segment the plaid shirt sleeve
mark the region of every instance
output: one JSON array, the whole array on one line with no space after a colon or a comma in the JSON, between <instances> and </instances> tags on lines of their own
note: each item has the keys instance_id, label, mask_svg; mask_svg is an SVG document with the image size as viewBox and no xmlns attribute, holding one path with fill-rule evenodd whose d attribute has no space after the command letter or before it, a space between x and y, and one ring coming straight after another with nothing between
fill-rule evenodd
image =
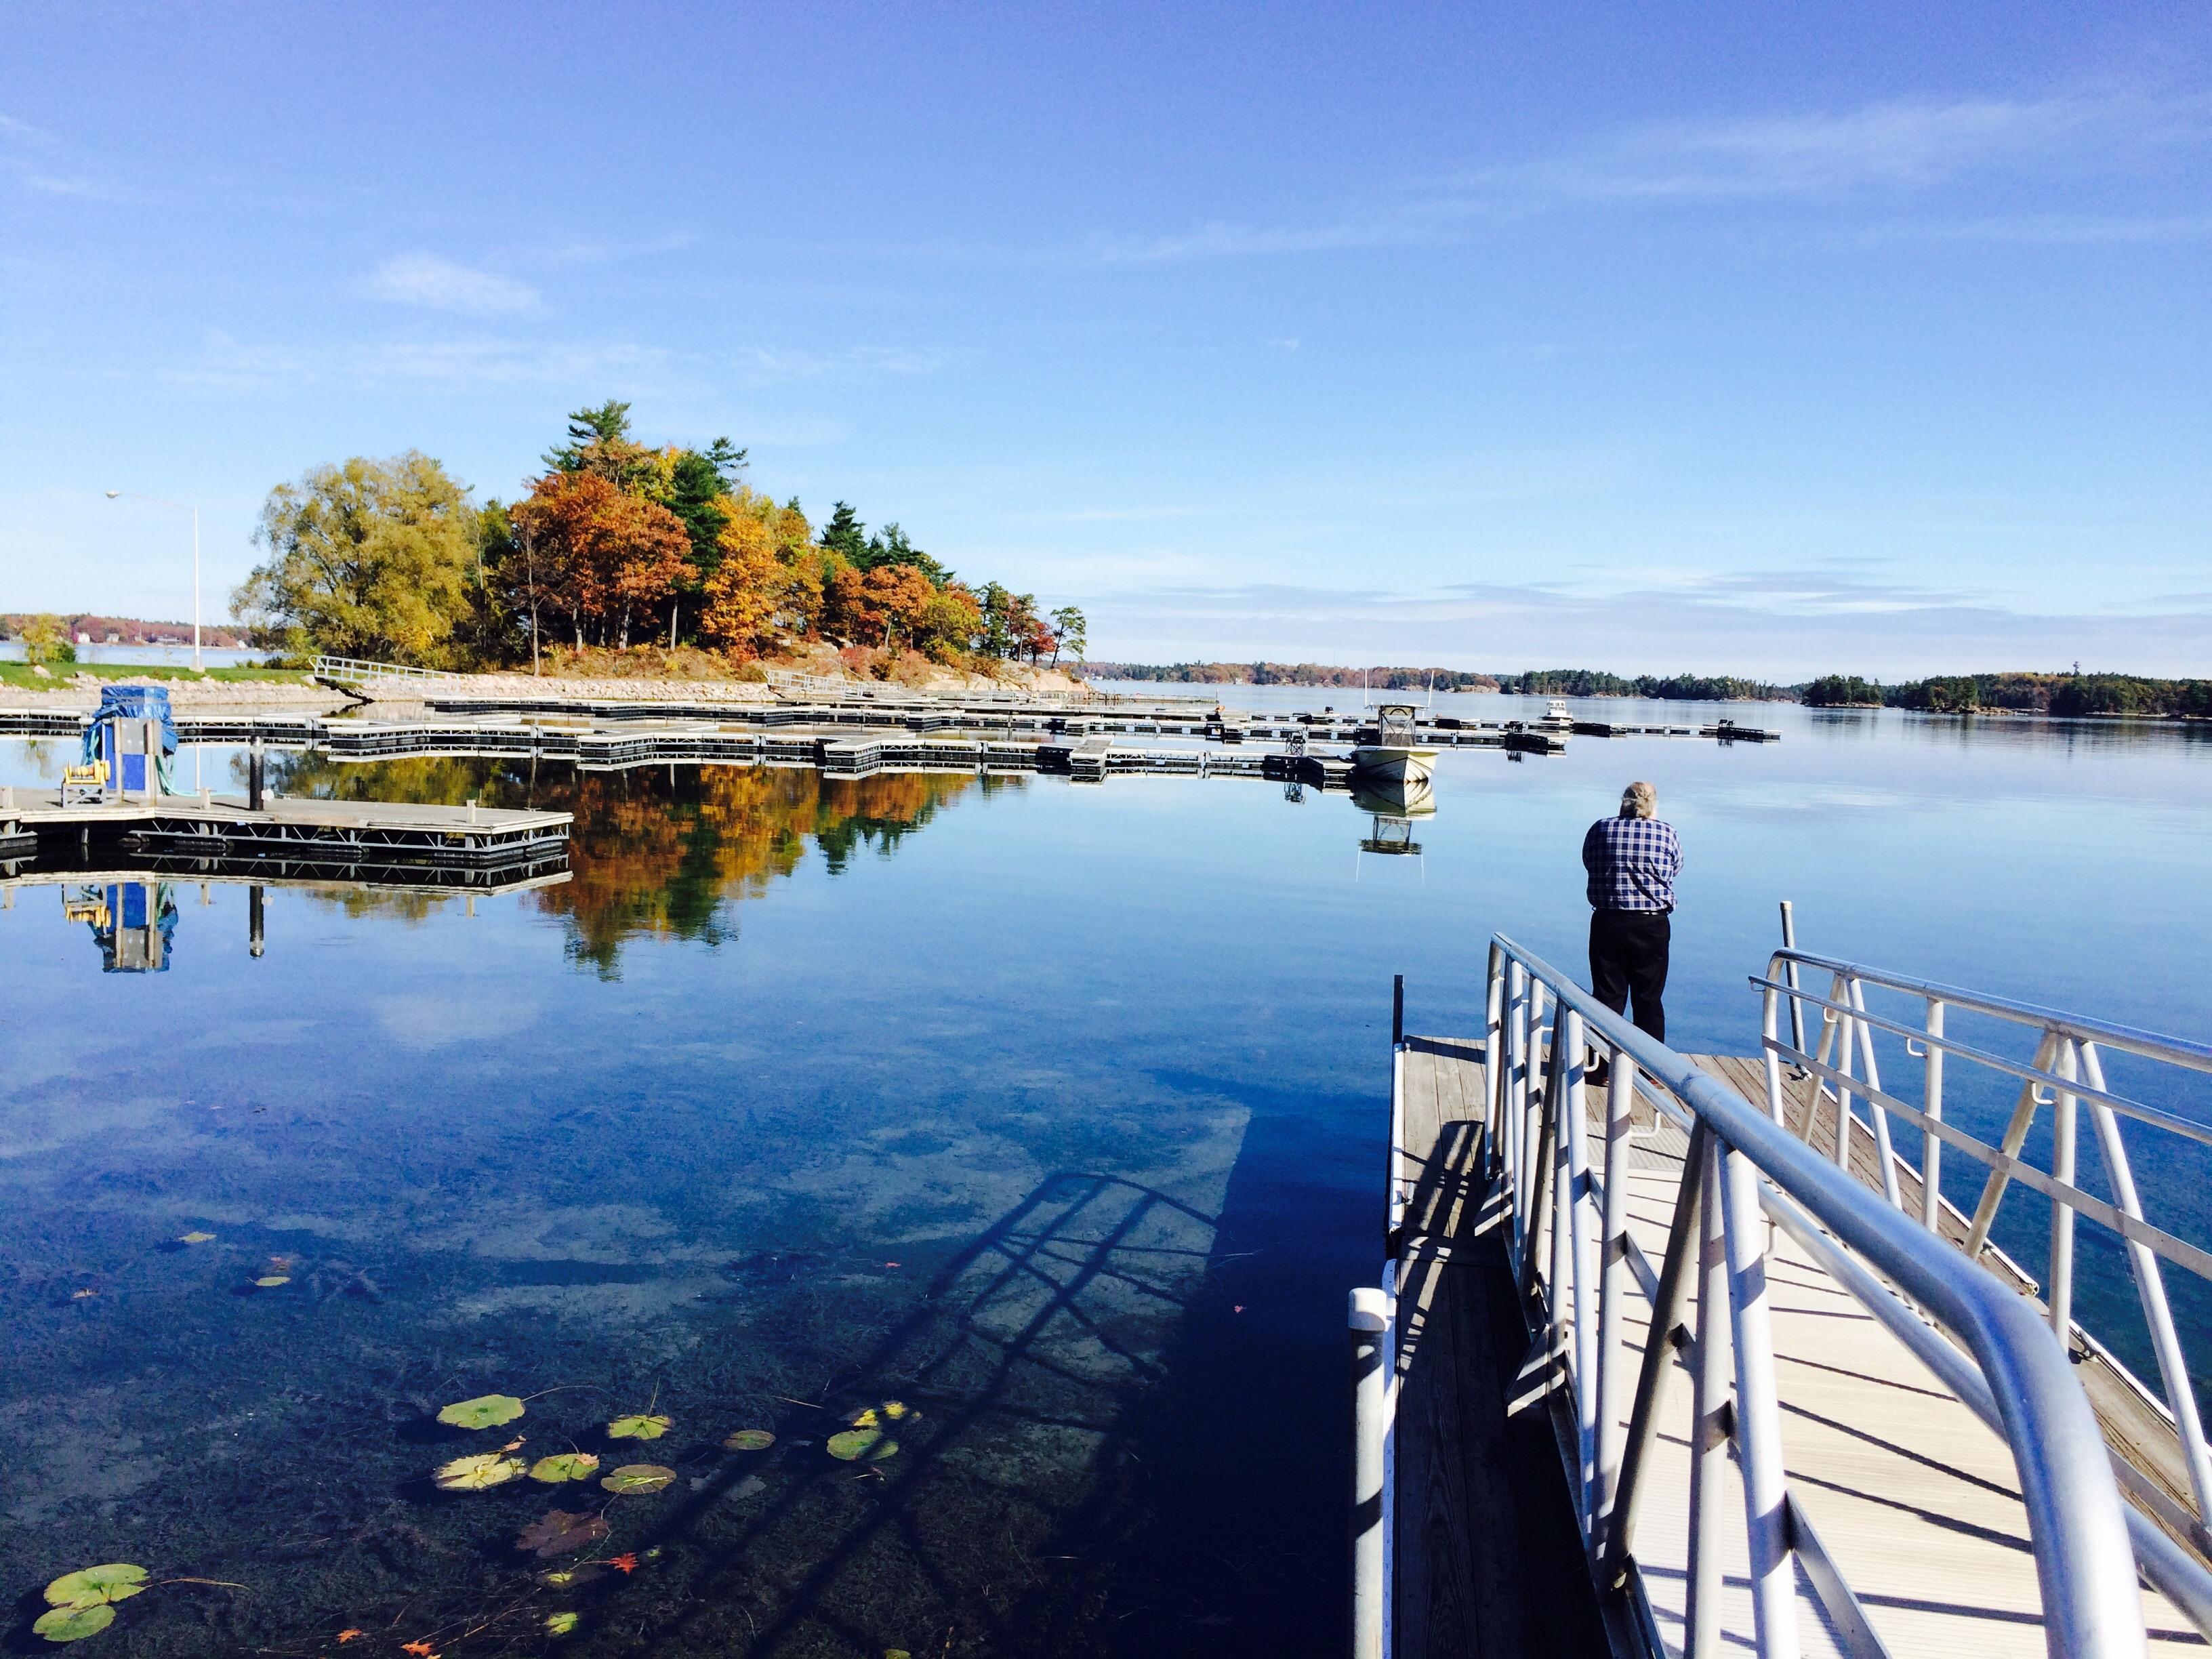
<instances>
[{"instance_id":1,"label":"plaid shirt sleeve","mask_svg":"<svg viewBox=\"0 0 2212 1659\"><path fill-rule=\"evenodd\" d=\"M1594 823L1585 838L1583 860L1589 875L1587 896L1593 908L1662 913L1674 908L1674 883L1683 865L1679 840L1672 826L1658 820L1616 817Z\"/></svg>"}]
</instances>

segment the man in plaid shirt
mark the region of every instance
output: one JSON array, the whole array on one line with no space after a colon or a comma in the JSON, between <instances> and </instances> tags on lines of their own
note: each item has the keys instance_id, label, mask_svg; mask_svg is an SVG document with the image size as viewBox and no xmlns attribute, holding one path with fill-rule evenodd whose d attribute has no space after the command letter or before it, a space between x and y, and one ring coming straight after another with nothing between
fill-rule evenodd
<instances>
[{"instance_id":1,"label":"man in plaid shirt","mask_svg":"<svg viewBox=\"0 0 2212 1659\"><path fill-rule=\"evenodd\" d=\"M1633 1024L1659 1041L1666 1039L1662 997L1668 973L1674 880L1681 867L1681 853L1674 829L1656 818L1656 790L1649 782L1637 781L1625 790L1618 816L1595 823L1586 834L1582 855L1588 875L1587 896L1593 910L1589 946L1593 993L1608 1006L1621 1012L1633 994Z\"/></svg>"}]
</instances>

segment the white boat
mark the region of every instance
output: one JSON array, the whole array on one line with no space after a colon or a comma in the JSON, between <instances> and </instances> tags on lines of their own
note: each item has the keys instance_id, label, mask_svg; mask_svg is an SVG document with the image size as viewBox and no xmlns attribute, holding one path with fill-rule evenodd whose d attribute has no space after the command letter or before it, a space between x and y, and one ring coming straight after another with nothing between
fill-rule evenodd
<instances>
[{"instance_id":1,"label":"white boat","mask_svg":"<svg viewBox=\"0 0 2212 1659\"><path fill-rule=\"evenodd\" d=\"M1531 724L1540 729L1571 731L1574 723L1565 699L1557 697L1548 698L1546 712L1542 717Z\"/></svg>"},{"instance_id":2,"label":"white boat","mask_svg":"<svg viewBox=\"0 0 2212 1659\"><path fill-rule=\"evenodd\" d=\"M1388 785L1407 789L1427 784L1431 777L1437 750L1419 744L1416 731L1416 708L1413 704L1387 703L1376 707L1376 724L1372 739L1356 744L1351 757L1354 775L1363 783Z\"/></svg>"}]
</instances>

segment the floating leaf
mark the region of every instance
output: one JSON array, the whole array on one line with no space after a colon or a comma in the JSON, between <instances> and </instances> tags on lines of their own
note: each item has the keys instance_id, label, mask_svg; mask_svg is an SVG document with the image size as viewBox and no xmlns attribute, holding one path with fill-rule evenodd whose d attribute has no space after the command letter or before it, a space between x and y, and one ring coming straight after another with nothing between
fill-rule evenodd
<instances>
[{"instance_id":1,"label":"floating leaf","mask_svg":"<svg viewBox=\"0 0 2212 1659\"><path fill-rule=\"evenodd\" d=\"M879 1406L865 1408L849 1419L854 1426L864 1428L878 1427L887 1421L896 1421L908 1415L911 1409L900 1401L883 1401Z\"/></svg>"},{"instance_id":2,"label":"floating leaf","mask_svg":"<svg viewBox=\"0 0 2212 1659\"><path fill-rule=\"evenodd\" d=\"M531 1551L543 1558L580 1549L609 1536L610 1526L602 1516L572 1513L556 1509L522 1530L516 1540L517 1549Z\"/></svg>"},{"instance_id":3,"label":"floating leaf","mask_svg":"<svg viewBox=\"0 0 2212 1659\"><path fill-rule=\"evenodd\" d=\"M179 1236L178 1242L189 1245L203 1243L214 1241L217 1236L209 1231L196 1230Z\"/></svg>"},{"instance_id":4,"label":"floating leaf","mask_svg":"<svg viewBox=\"0 0 2212 1659\"><path fill-rule=\"evenodd\" d=\"M676 1478L674 1470L662 1466L645 1464L620 1466L600 1481L602 1487L618 1495L634 1495L657 1492L671 1485Z\"/></svg>"},{"instance_id":5,"label":"floating leaf","mask_svg":"<svg viewBox=\"0 0 2212 1659\"><path fill-rule=\"evenodd\" d=\"M289 1284L290 1279L289 1275L280 1274L269 1274L258 1277L254 1280L254 1284L259 1288L275 1288Z\"/></svg>"},{"instance_id":6,"label":"floating leaf","mask_svg":"<svg viewBox=\"0 0 2212 1659\"><path fill-rule=\"evenodd\" d=\"M434 1473L434 1484L441 1489L451 1491L479 1490L506 1483L524 1474L526 1467L521 1460L489 1453L462 1456L442 1466Z\"/></svg>"},{"instance_id":7,"label":"floating leaf","mask_svg":"<svg viewBox=\"0 0 2212 1659\"><path fill-rule=\"evenodd\" d=\"M766 1450L774 1444L776 1437L773 1432L764 1429L749 1428L737 1431L727 1437L722 1443L726 1449L743 1452Z\"/></svg>"},{"instance_id":8,"label":"floating leaf","mask_svg":"<svg viewBox=\"0 0 2212 1659\"><path fill-rule=\"evenodd\" d=\"M911 1655L908 1650L898 1649L886 1649L883 1659L911 1659Z\"/></svg>"},{"instance_id":9,"label":"floating leaf","mask_svg":"<svg viewBox=\"0 0 2212 1659\"><path fill-rule=\"evenodd\" d=\"M899 1449L897 1442L885 1438L881 1430L874 1428L854 1428L830 1437L825 1448L832 1456L849 1462L865 1459L871 1462L884 1460L896 1455Z\"/></svg>"},{"instance_id":10,"label":"floating leaf","mask_svg":"<svg viewBox=\"0 0 2212 1659\"><path fill-rule=\"evenodd\" d=\"M510 1422L524 1414L524 1401L513 1396L495 1393L445 1406L438 1413L439 1422L475 1431Z\"/></svg>"},{"instance_id":11,"label":"floating leaf","mask_svg":"<svg viewBox=\"0 0 2212 1659\"><path fill-rule=\"evenodd\" d=\"M114 1607L104 1601L54 1607L33 1622L32 1631L51 1643L62 1644L77 1641L99 1633L112 1623L115 1617Z\"/></svg>"},{"instance_id":12,"label":"floating leaf","mask_svg":"<svg viewBox=\"0 0 2212 1659\"><path fill-rule=\"evenodd\" d=\"M567 1635L576 1629L580 1616L574 1611L562 1611L549 1614L544 1620L546 1631L555 1636Z\"/></svg>"},{"instance_id":13,"label":"floating leaf","mask_svg":"<svg viewBox=\"0 0 2212 1659\"><path fill-rule=\"evenodd\" d=\"M531 1479L550 1484L584 1480L599 1467L600 1460L596 1455L577 1452L545 1456L538 1460L529 1470Z\"/></svg>"},{"instance_id":14,"label":"floating leaf","mask_svg":"<svg viewBox=\"0 0 2212 1659\"><path fill-rule=\"evenodd\" d=\"M647 1440L658 1439L672 1427L672 1419L666 1416L640 1414L619 1418L607 1424L609 1437Z\"/></svg>"},{"instance_id":15,"label":"floating leaf","mask_svg":"<svg viewBox=\"0 0 2212 1659\"><path fill-rule=\"evenodd\" d=\"M147 1570L133 1564L112 1563L85 1568L54 1579L44 1590L47 1602L60 1607L81 1607L118 1601L142 1592L146 1587Z\"/></svg>"},{"instance_id":16,"label":"floating leaf","mask_svg":"<svg viewBox=\"0 0 2212 1659\"><path fill-rule=\"evenodd\" d=\"M623 1553L610 1559L605 1563L629 1576L637 1570L638 1558L635 1553Z\"/></svg>"},{"instance_id":17,"label":"floating leaf","mask_svg":"<svg viewBox=\"0 0 2212 1659\"><path fill-rule=\"evenodd\" d=\"M539 1581L550 1588L565 1589L584 1584L603 1576L600 1564L586 1562L572 1567L547 1571L539 1575Z\"/></svg>"}]
</instances>

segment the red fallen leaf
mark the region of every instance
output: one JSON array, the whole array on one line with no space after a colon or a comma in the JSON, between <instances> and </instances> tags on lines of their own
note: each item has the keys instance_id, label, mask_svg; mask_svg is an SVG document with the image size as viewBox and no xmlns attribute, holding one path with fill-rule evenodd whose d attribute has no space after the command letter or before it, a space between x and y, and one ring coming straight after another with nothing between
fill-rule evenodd
<instances>
[{"instance_id":1,"label":"red fallen leaf","mask_svg":"<svg viewBox=\"0 0 2212 1659\"><path fill-rule=\"evenodd\" d=\"M534 1552L541 1559L580 1549L609 1536L610 1526L602 1516L571 1513L556 1508L522 1530L516 1540L517 1549Z\"/></svg>"},{"instance_id":2,"label":"red fallen leaf","mask_svg":"<svg viewBox=\"0 0 2212 1659\"><path fill-rule=\"evenodd\" d=\"M884 1265L885 1268L898 1268L902 1265L900 1261L886 1261Z\"/></svg>"},{"instance_id":3,"label":"red fallen leaf","mask_svg":"<svg viewBox=\"0 0 2212 1659\"><path fill-rule=\"evenodd\" d=\"M336 1640L341 1644L360 1638L365 1635L365 1632L357 1628L349 1628L337 1633Z\"/></svg>"},{"instance_id":4,"label":"red fallen leaf","mask_svg":"<svg viewBox=\"0 0 2212 1659\"><path fill-rule=\"evenodd\" d=\"M1239 1314L1245 1310L1244 1304L1233 1304L1233 1311Z\"/></svg>"},{"instance_id":5,"label":"red fallen leaf","mask_svg":"<svg viewBox=\"0 0 2212 1659\"><path fill-rule=\"evenodd\" d=\"M624 1553L607 1559L605 1563L626 1574L633 1573L637 1570L638 1558L635 1553Z\"/></svg>"},{"instance_id":6,"label":"red fallen leaf","mask_svg":"<svg viewBox=\"0 0 2212 1659\"><path fill-rule=\"evenodd\" d=\"M440 1659L429 1643L426 1641L416 1641L402 1644L402 1651L410 1655L419 1656L421 1659Z\"/></svg>"}]
</instances>

